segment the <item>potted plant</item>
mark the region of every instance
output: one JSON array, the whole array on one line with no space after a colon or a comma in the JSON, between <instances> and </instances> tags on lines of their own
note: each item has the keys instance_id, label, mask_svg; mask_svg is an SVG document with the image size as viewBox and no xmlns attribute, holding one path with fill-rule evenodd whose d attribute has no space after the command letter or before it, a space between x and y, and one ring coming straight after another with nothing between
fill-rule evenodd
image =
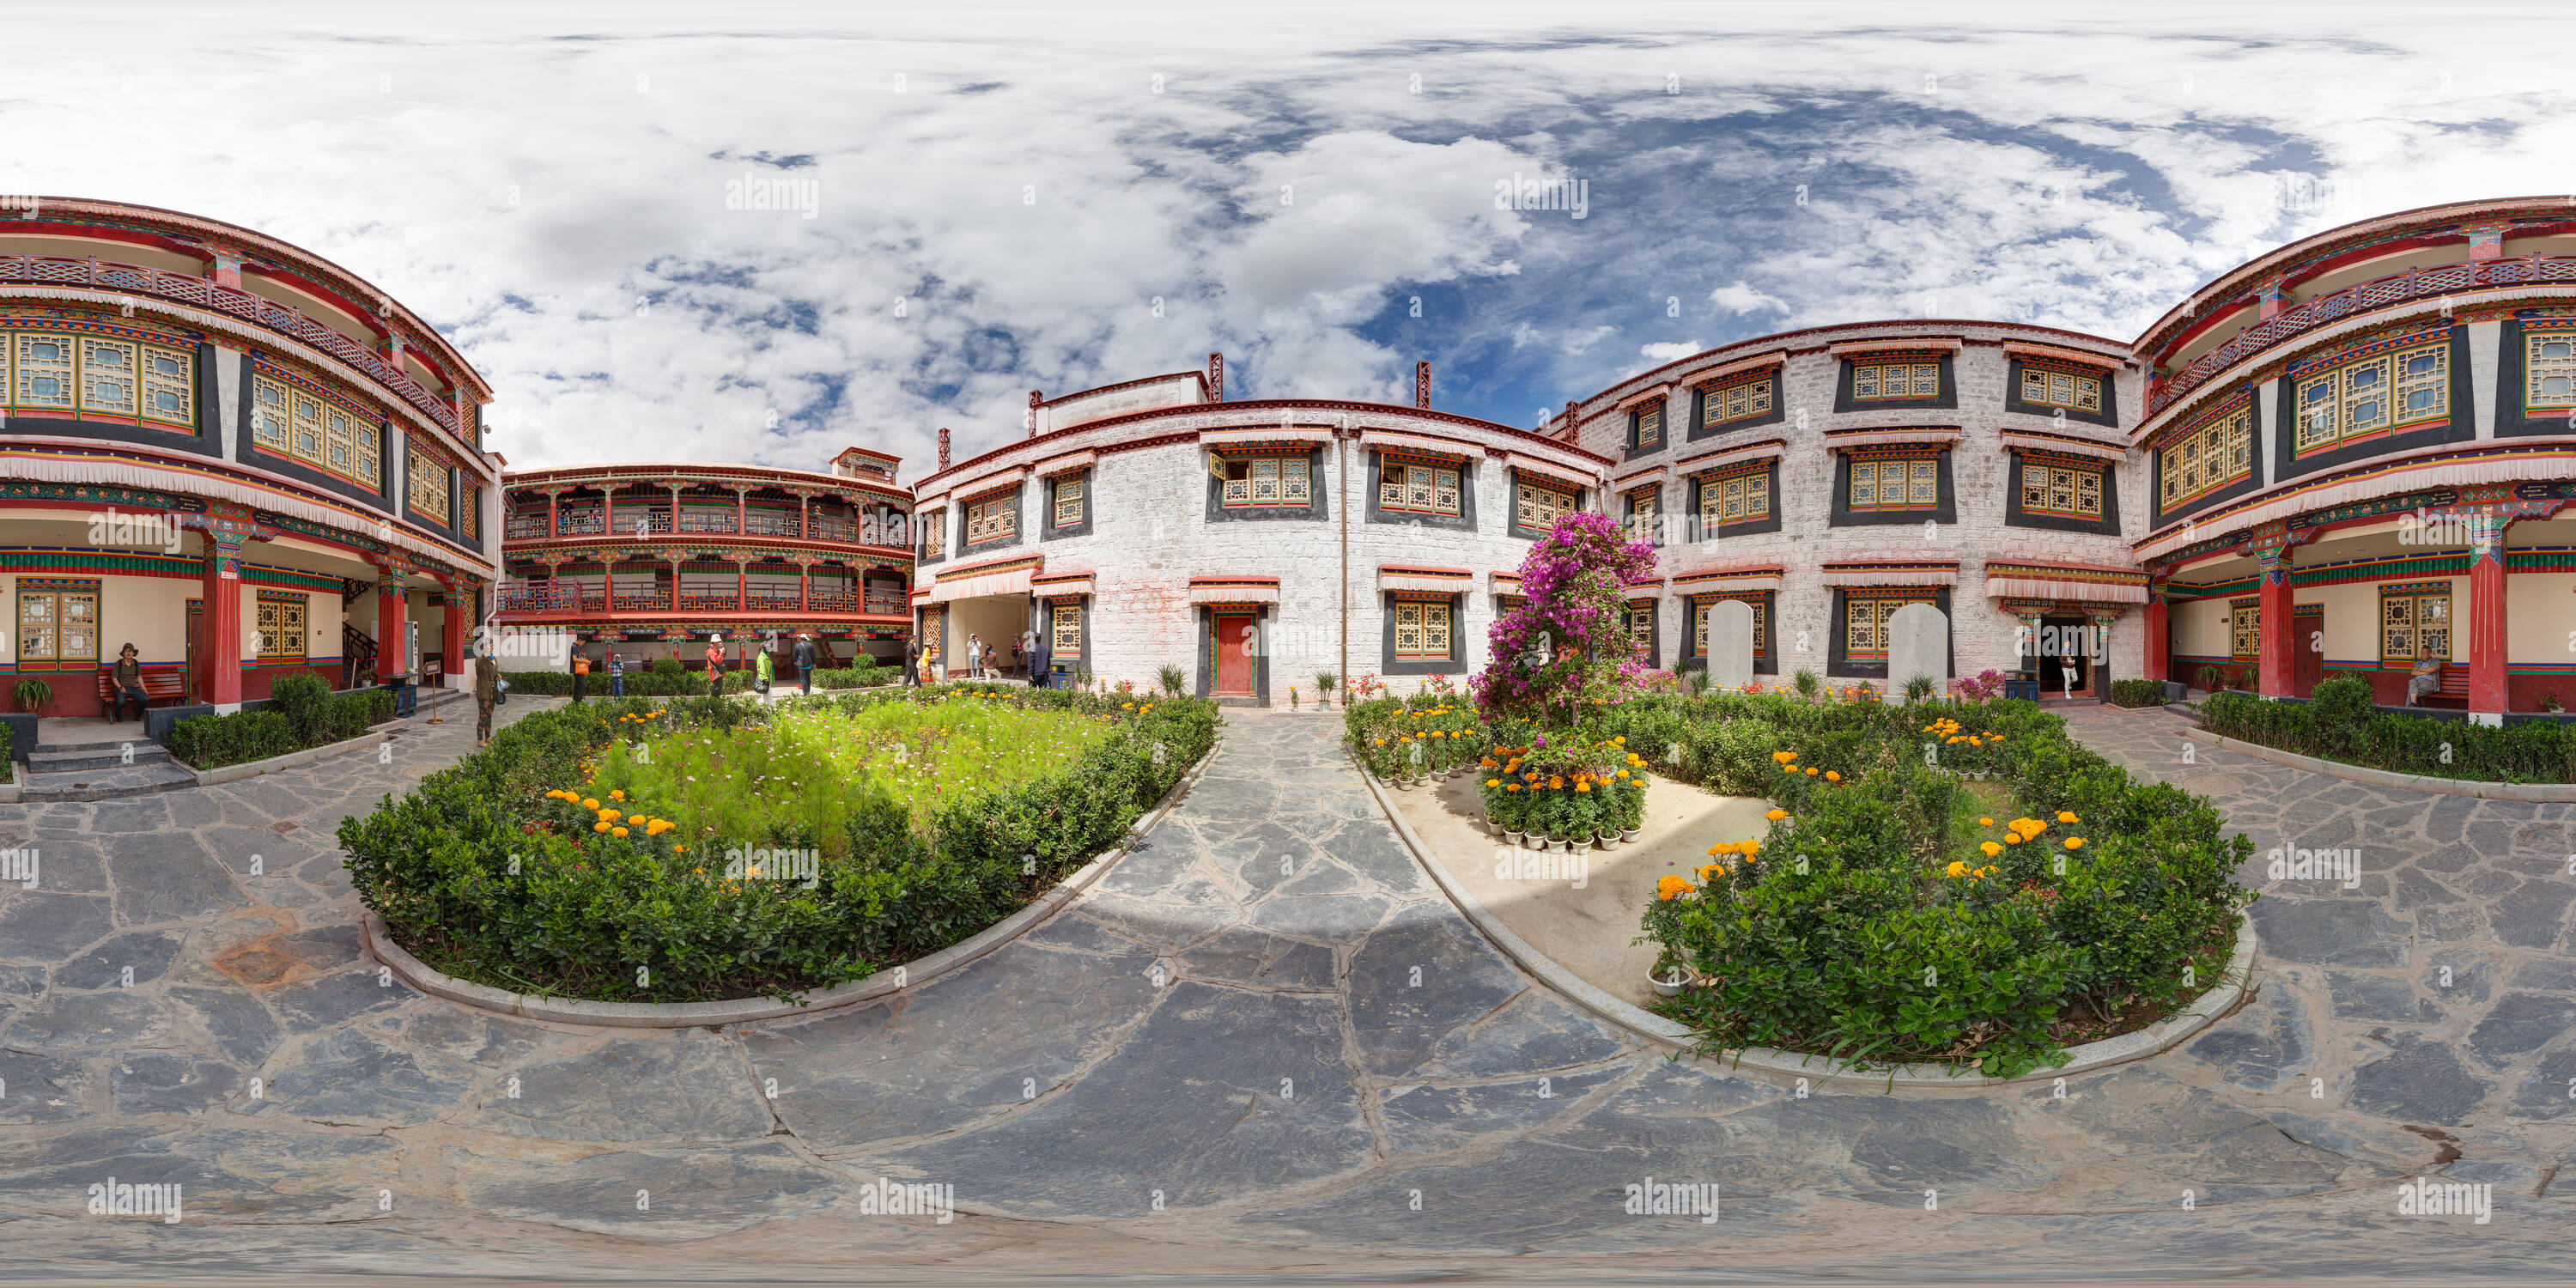
<instances>
[{"instance_id":1,"label":"potted plant","mask_svg":"<svg viewBox=\"0 0 2576 1288\"><path fill-rule=\"evenodd\" d=\"M1577 855L1588 855L1594 846L1599 826L1598 810L1591 793L1580 793L1575 795L1568 808L1570 852Z\"/></svg>"},{"instance_id":2,"label":"potted plant","mask_svg":"<svg viewBox=\"0 0 2576 1288\"><path fill-rule=\"evenodd\" d=\"M1626 787L1622 794L1622 810L1618 823L1623 843L1634 843L1642 831L1643 810L1646 788L1643 780L1632 771L1632 778L1624 780Z\"/></svg>"},{"instance_id":3,"label":"potted plant","mask_svg":"<svg viewBox=\"0 0 2576 1288\"><path fill-rule=\"evenodd\" d=\"M1812 702L1816 700L1821 684L1819 677L1811 670L1801 668L1794 673L1793 682L1797 693L1802 700Z\"/></svg>"},{"instance_id":4,"label":"potted plant","mask_svg":"<svg viewBox=\"0 0 2576 1288\"><path fill-rule=\"evenodd\" d=\"M13 685L11 692L13 703L19 710L40 715L45 707L50 704L54 696L52 687L44 679L26 678L18 681Z\"/></svg>"},{"instance_id":5,"label":"potted plant","mask_svg":"<svg viewBox=\"0 0 2576 1288\"><path fill-rule=\"evenodd\" d=\"M2564 713L2565 707L2562 698L2554 691L2548 691L2541 694L2538 705L2541 711L2551 713Z\"/></svg>"},{"instance_id":6,"label":"potted plant","mask_svg":"<svg viewBox=\"0 0 2576 1288\"><path fill-rule=\"evenodd\" d=\"M1679 995L1688 983L1689 973L1680 961L1669 950L1658 959L1648 976L1648 982L1653 992L1659 997L1671 997Z\"/></svg>"},{"instance_id":7,"label":"potted plant","mask_svg":"<svg viewBox=\"0 0 2576 1288\"><path fill-rule=\"evenodd\" d=\"M1336 685L1336 676L1330 672L1319 672L1315 677L1315 685L1318 695L1318 710L1329 710L1331 695Z\"/></svg>"}]
</instances>

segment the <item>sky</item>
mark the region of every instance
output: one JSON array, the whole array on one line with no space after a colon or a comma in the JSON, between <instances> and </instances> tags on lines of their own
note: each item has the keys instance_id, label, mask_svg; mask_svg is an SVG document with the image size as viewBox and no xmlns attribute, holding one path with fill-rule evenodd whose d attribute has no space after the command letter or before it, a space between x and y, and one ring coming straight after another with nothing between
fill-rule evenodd
<instances>
[{"instance_id":1,"label":"sky","mask_svg":"<svg viewBox=\"0 0 2576 1288\"><path fill-rule=\"evenodd\" d=\"M1029 390L1053 395L1227 360L1228 395L1410 402L1413 363L1433 363L1435 408L1527 428L1546 410L1692 352L1780 330L1891 317L1996 318L2130 339L2204 282L2273 246L2353 220L2442 201L2576 191L2576 80L2563 65L2576 11L2560 6L2158 6L2132 14L2009 4L565 5L62 5L21 13L0 81L0 191L136 201L248 225L326 256L384 289L449 337L496 389L487 443L517 467L620 460L720 460L814 469L852 443L903 455L907 481L929 472L942 425L961 460L1019 436ZM1497 208L1521 180L1580 180L1581 211Z\"/></svg>"}]
</instances>

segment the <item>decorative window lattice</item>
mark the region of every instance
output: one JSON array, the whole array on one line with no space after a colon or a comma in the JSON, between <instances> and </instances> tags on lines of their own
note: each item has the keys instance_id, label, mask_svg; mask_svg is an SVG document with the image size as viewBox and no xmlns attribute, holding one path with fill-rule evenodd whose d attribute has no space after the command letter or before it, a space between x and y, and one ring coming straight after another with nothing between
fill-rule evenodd
<instances>
[{"instance_id":1,"label":"decorative window lattice","mask_svg":"<svg viewBox=\"0 0 2576 1288\"><path fill-rule=\"evenodd\" d=\"M1053 606L1051 616L1051 651L1055 658L1078 657L1081 653L1080 606L1075 604L1060 604Z\"/></svg>"},{"instance_id":2,"label":"decorative window lattice","mask_svg":"<svg viewBox=\"0 0 2576 1288\"><path fill-rule=\"evenodd\" d=\"M1703 399L1702 418L1705 427L1767 414L1773 408L1776 388L1774 379L1767 376L1761 379L1742 382L1707 391Z\"/></svg>"},{"instance_id":3,"label":"decorative window lattice","mask_svg":"<svg viewBox=\"0 0 2576 1288\"><path fill-rule=\"evenodd\" d=\"M966 544L971 545L1011 535L1016 531L1017 495L1013 493L970 504L967 509L967 523Z\"/></svg>"},{"instance_id":4,"label":"decorative window lattice","mask_svg":"<svg viewBox=\"0 0 2576 1288\"><path fill-rule=\"evenodd\" d=\"M1418 465L1386 464L1381 473L1379 503L1381 511L1402 511L1455 516L1461 512L1460 471L1453 469Z\"/></svg>"},{"instance_id":5,"label":"decorative window lattice","mask_svg":"<svg viewBox=\"0 0 2576 1288\"><path fill-rule=\"evenodd\" d=\"M2024 404L2058 407L2088 413L2099 413L2102 408L2102 377L2032 366L2026 364L2022 369L2020 401Z\"/></svg>"},{"instance_id":6,"label":"decorative window lattice","mask_svg":"<svg viewBox=\"0 0 2576 1288\"><path fill-rule=\"evenodd\" d=\"M1085 482L1080 476L1060 481L1054 484L1052 505L1053 526L1064 527L1078 526L1083 521L1085 489Z\"/></svg>"},{"instance_id":7,"label":"decorative window lattice","mask_svg":"<svg viewBox=\"0 0 2576 1288\"><path fill-rule=\"evenodd\" d=\"M1700 511L1703 526L1739 523L1768 517L1771 512L1769 475L1766 470L1713 479L1702 485Z\"/></svg>"},{"instance_id":8,"label":"decorative window lattice","mask_svg":"<svg viewBox=\"0 0 2576 1288\"><path fill-rule=\"evenodd\" d=\"M2235 659L2249 660L2259 658L2260 632L2260 605L2232 607L2230 619L2231 655Z\"/></svg>"},{"instance_id":9,"label":"decorative window lattice","mask_svg":"<svg viewBox=\"0 0 2576 1288\"><path fill-rule=\"evenodd\" d=\"M1709 624L1714 602L1728 602L1722 599L1699 603L1694 610L1694 654L1705 658L1709 653ZM1745 603L1751 609L1753 653L1758 657L1767 651L1767 611L1763 601L1749 598L1736 601Z\"/></svg>"},{"instance_id":10,"label":"decorative window lattice","mask_svg":"<svg viewBox=\"0 0 2576 1288\"><path fill-rule=\"evenodd\" d=\"M14 345L16 371L14 404L23 407L72 409L75 399L73 344L71 337L21 334Z\"/></svg>"},{"instance_id":11,"label":"decorative window lattice","mask_svg":"<svg viewBox=\"0 0 2576 1288\"><path fill-rule=\"evenodd\" d=\"M260 591L255 610L257 655L262 664L305 661L309 602L306 596Z\"/></svg>"},{"instance_id":12,"label":"decorative window lattice","mask_svg":"<svg viewBox=\"0 0 2576 1288\"><path fill-rule=\"evenodd\" d=\"M2576 409L2576 333L2555 332L2526 336L2526 372L2525 411Z\"/></svg>"},{"instance_id":13,"label":"decorative window lattice","mask_svg":"<svg viewBox=\"0 0 2576 1288\"><path fill-rule=\"evenodd\" d=\"M1395 605L1395 654L1398 658L1447 660L1451 653L1451 605L1444 603L1400 602Z\"/></svg>"},{"instance_id":14,"label":"decorative window lattice","mask_svg":"<svg viewBox=\"0 0 2576 1288\"><path fill-rule=\"evenodd\" d=\"M923 537L923 550L925 557L936 557L943 554L946 525L944 509L937 509L920 516L918 525Z\"/></svg>"},{"instance_id":15,"label":"decorative window lattice","mask_svg":"<svg viewBox=\"0 0 2576 1288\"><path fill-rule=\"evenodd\" d=\"M1662 430L1663 408L1658 405L1640 409L1635 415L1635 443L1640 450L1659 445Z\"/></svg>"},{"instance_id":16,"label":"decorative window lattice","mask_svg":"<svg viewBox=\"0 0 2576 1288\"><path fill-rule=\"evenodd\" d=\"M138 415L135 345L116 341L84 337L78 342L81 353L81 406L83 411L125 416Z\"/></svg>"},{"instance_id":17,"label":"decorative window lattice","mask_svg":"<svg viewBox=\"0 0 2576 1288\"><path fill-rule=\"evenodd\" d=\"M253 440L256 445L354 482L370 491L380 491L382 428L298 389L261 377L253 376Z\"/></svg>"},{"instance_id":18,"label":"decorative window lattice","mask_svg":"<svg viewBox=\"0 0 2576 1288\"><path fill-rule=\"evenodd\" d=\"M1308 506L1311 502L1309 461L1302 457L1262 457L1225 462L1226 474L1222 491L1222 504L1228 507ZM1385 493L1382 487L1381 502L1383 506Z\"/></svg>"},{"instance_id":19,"label":"decorative window lattice","mask_svg":"<svg viewBox=\"0 0 2576 1288\"><path fill-rule=\"evenodd\" d=\"M450 490L448 469L439 458L415 448L409 452L406 471L406 500L411 510L443 524L447 521Z\"/></svg>"},{"instance_id":20,"label":"decorative window lattice","mask_svg":"<svg viewBox=\"0 0 2576 1288\"><path fill-rule=\"evenodd\" d=\"M1631 605L1626 611L1626 628L1631 648L1632 657L1642 660L1650 656L1654 646L1653 611L1651 607Z\"/></svg>"},{"instance_id":21,"label":"decorative window lattice","mask_svg":"<svg viewBox=\"0 0 2576 1288\"><path fill-rule=\"evenodd\" d=\"M2355 362L2299 382L2296 451L2302 454L2327 449L2346 441L2370 437L2397 428L2439 419L2449 415L2448 341Z\"/></svg>"},{"instance_id":22,"label":"decorative window lattice","mask_svg":"<svg viewBox=\"0 0 2576 1288\"><path fill-rule=\"evenodd\" d=\"M1543 531L1552 530L1556 523L1574 510L1576 498L1574 493L1540 484L1524 477L1517 485L1516 522L1522 528Z\"/></svg>"},{"instance_id":23,"label":"decorative window lattice","mask_svg":"<svg viewBox=\"0 0 2576 1288\"><path fill-rule=\"evenodd\" d=\"M2167 510L2179 502L2245 478L2251 472L2253 443L2251 406L2223 417L2200 430L2175 441L2161 452L2161 499Z\"/></svg>"},{"instance_id":24,"label":"decorative window lattice","mask_svg":"<svg viewBox=\"0 0 2576 1288\"><path fill-rule=\"evenodd\" d=\"M46 333L19 332L0 345L0 361L14 360L16 371L0 382L12 405L29 408L74 410L77 414L132 418L192 428L194 411L193 356L183 350L125 340Z\"/></svg>"},{"instance_id":25,"label":"decorative window lattice","mask_svg":"<svg viewBox=\"0 0 2576 1288\"><path fill-rule=\"evenodd\" d=\"M1939 397L1939 364L1935 362L1906 362L1887 364L1855 365L1853 371L1853 399L1860 400L1925 399Z\"/></svg>"},{"instance_id":26,"label":"decorative window lattice","mask_svg":"<svg viewBox=\"0 0 2576 1288\"><path fill-rule=\"evenodd\" d=\"M1873 510L1930 509L1938 506L1938 463L1934 458L1853 459L1852 461L1847 506L1853 511Z\"/></svg>"},{"instance_id":27,"label":"decorative window lattice","mask_svg":"<svg viewBox=\"0 0 2576 1288\"><path fill-rule=\"evenodd\" d=\"M468 486L464 489L460 511L460 531L465 538L472 539L478 537L481 488Z\"/></svg>"},{"instance_id":28,"label":"decorative window lattice","mask_svg":"<svg viewBox=\"0 0 2576 1288\"><path fill-rule=\"evenodd\" d=\"M2385 594L2381 600L2383 661L2411 663L2420 660L2451 660L2451 596L2447 593Z\"/></svg>"},{"instance_id":29,"label":"decorative window lattice","mask_svg":"<svg viewBox=\"0 0 2576 1288\"><path fill-rule=\"evenodd\" d=\"M1846 657L1850 659L1885 659L1888 652L1888 625L1896 611L1910 604L1935 602L1932 597L1919 593L1882 595L1847 594L1845 602Z\"/></svg>"},{"instance_id":30,"label":"decorative window lattice","mask_svg":"<svg viewBox=\"0 0 2576 1288\"><path fill-rule=\"evenodd\" d=\"M1636 493L1629 498L1627 523L1630 539L1651 542L1660 541L1660 490L1649 490Z\"/></svg>"},{"instance_id":31,"label":"decorative window lattice","mask_svg":"<svg viewBox=\"0 0 2576 1288\"><path fill-rule=\"evenodd\" d=\"M95 590L21 590L19 597L19 664L22 669L76 669L98 663L99 592Z\"/></svg>"},{"instance_id":32,"label":"decorative window lattice","mask_svg":"<svg viewBox=\"0 0 2576 1288\"><path fill-rule=\"evenodd\" d=\"M2103 472L2099 470L2045 465L2026 460L2022 463L2021 507L2024 511L2095 519L2102 516Z\"/></svg>"},{"instance_id":33,"label":"decorative window lattice","mask_svg":"<svg viewBox=\"0 0 2576 1288\"><path fill-rule=\"evenodd\" d=\"M944 660L944 611L937 606L924 609L922 620L922 637L919 643L927 648L931 662L935 665ZM928 683L927 676L922 681Z\"/></svg>"}]
</instances>

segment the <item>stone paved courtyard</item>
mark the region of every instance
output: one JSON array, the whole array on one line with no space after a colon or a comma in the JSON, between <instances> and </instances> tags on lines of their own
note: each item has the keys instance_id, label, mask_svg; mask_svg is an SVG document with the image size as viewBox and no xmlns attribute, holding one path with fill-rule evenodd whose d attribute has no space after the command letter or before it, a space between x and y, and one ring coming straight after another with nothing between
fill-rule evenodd
<instances>
[{"instance_id":1,"label":"stone paved courtyard","mask_svg":"<svg viewBox=\"0 0 2576 1288\"><path fill-rule=\"evenodd\" d=\"M415 727L373 754L215 788L0 814L0 844L40 851L40 887L0 889L0 1277L258 1273L802 1279L1177 1272L1815 1277L2563 1274L2576 1206L2576 1014L2571 809L2379 791L2201 747L2186 765L2174 716L2099 710L2071 716L2080 737L2135 769L2209 795L2254 839L2265 963L2250 1003L2175 1053L2066 1083L1888 1095L1848 1078L1813 1091L1665 1057L1536 985L1482 939L1414 864L1337 748L1338 718L1235 713L1204 780L1088 897L1027 937L897 1003L712 1031L590 1031L502 1019L387 985L363 956L331 829L471 748L471 722ZM2396 1216L2399 1181L2422 1172L2494 1184L2494 1221ZM185 1183L181 1224L83 1216L87 1186L107 1181ZM2279 844L2362 850L2360 886L2264 881L2260 851ZM860 1214L859 1185L880 1177L953 1185L956 1219ZM1625 1185L1719 1182L1718 1219L1622 1214Z\"/></svg>"}]
</instances>

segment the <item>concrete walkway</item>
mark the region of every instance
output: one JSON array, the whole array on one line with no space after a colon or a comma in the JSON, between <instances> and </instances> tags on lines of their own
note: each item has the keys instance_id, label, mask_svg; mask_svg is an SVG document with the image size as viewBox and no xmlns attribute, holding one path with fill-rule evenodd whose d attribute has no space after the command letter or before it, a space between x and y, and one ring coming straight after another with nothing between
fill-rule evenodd
<instances>
[{"instance_id":1,"label":"concrete walkway","mask_svg":"<svg viewBox=\"0 0 2576 1288\"><path fill-rule=\"evenodd\" d=\"M1395 839L1337 748L1337 718L1232 713L1216 764L1178 809L1084 901L1025 939L897 1004L709 1032L604 1032L508 1021L386 986L363 960L330 828L470 748L471 722L413 729L393 750L208 790L0 814L0 842L41 849L39 888L0 887L0 1206L14 1276L245 1272L849 1280L1173 1272L1839 1275L1895 1279L2128 1274L2561 1274L2576 1180L2554 1179L2572 1149L2576 963L2568 954L2565 807L2395 798L2204 750L2186 767L2163 715L2075 713L2082 736L2141 768L2223 796L2265 846L2277 829L2365 847L2363 887L2266 899L2264 933L2281 962L2255 1003L2175 1055L2050 1087L1887 1097L1844 1082L1814 1094L1651 1055L1524 978L1448 905ZM2423 1169L2493 1185L2494 1219L2396 1216L2399 1179ZM184 1183L183 1222L84 1215L88 1185ZM866 1185L882 1177L954 1187L955 1217L873 1215ZM1627 1185L1719 1183L1721 1216L1626 1214Z\"/></svg>"}]
</instances>

